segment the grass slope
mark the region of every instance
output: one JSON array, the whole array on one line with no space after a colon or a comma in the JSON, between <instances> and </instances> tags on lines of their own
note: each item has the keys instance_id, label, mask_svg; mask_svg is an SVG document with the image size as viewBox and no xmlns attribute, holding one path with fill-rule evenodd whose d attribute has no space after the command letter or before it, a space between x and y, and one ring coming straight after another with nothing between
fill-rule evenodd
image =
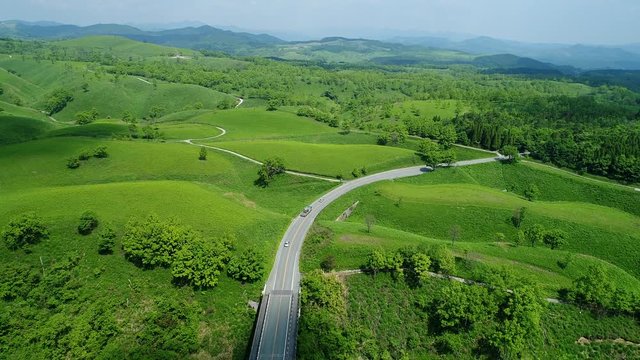
<instances>
[{"instance_id":1,"label":"grass slope","mask_svg":"<svg viewBox=\"0 0 640 360\"><path fill-rule=\"evenodd\" d=\"M131 342L130 347L137 348L136 337L143 329L135 325L139 316L158 299L169 298L198 304L205 311L198 315L202 330L211 336L202 345L202 351L228 358L244 358L245 347L249 340L253 318L245 305L249 299L258 299L262 286L260 282L243 286L222 275L220 285L211 291L197 291L172 285L170 271L165 269L142 271L126 260L121 252L118 239L115 255L101 256L97 254L97 235L79 236L76 232L78 218L82 212L89 209L97 212L102 222L111 224L121 233L122 226L131 218L142 218L153 212L163 218L174 217L201 232L206 240L226 234L236 234L238 241L238 249L253 248L265 255L265 268L269 268L282 231L290 218L254 207L225 195L226 191L214 187L179 181L147 181L140 182L40 188L3 195L0 211L1 226L5 225L9 218L18 213L36 210L50 228L51 234L49 239L31 248L31 253L9 251L3 245L0 249L0 261L6 266L28 264L47 269L53 264L74 252L82 255L74 285L79 294L77 300L88 299L92 303L105 298L126 302L127 307L107 309L105 315L120 329L110 339L111 343ZM19 357L22 352L38 353L39 340L7 349L6 356ZM54 315L76 319L84 310L74 308L70 303ZM14 310L12 303L3 303L4 311ZM24 335L28 335L32 329L25 329Z\"/></svg>"},{"instance_id":2,"label":"grass slope","mask_svg":"<svg viewBox=\"0 0 640 360\"><path fill-rule=\"evenodd\" d=\"M414 100L412 101L406 101L396 104L392 110L392 114L397 117L401 117L409 114L422 118L431 119L436 116L446 119L454 118L456 112L463 114L471 109L466 103L458 100Z\"/></svg>"},{"instance_id":3,"label":"grass slope","mask_svg":"<svg viewBox=\"0 0 640 360\"><path fill-rule=\"evenodd\" d=\"M465 184L445 185L415 185L385 182L362 188L350 193L333 204L321 217L327 220L335 219L342 211L357 200L361 202L348 221L362 224L366 215L374 215L380 225L439 239L449 239L451 229L455 224L461 227L459 242L496 242L496 233L504 233L507 242L513 242L517 237L517 229L509 222L514 210L526 206L528 210L522 229L537 223L548 229L560 228L568 233L568 245L564 248L573 252L595 256L617 265L636 276L640 276L640 251L636 245L640 239L640 217L611 208L581 202L528 202L513 194L505 193L482 186Z\"/></svg>"},{"instance_id":4,"label":"grass slope","mask_svg":"<svg viewBox=\"0 0 640 360\"><path fill-rule=\"evenodd\" d=\"M540 189L539 199L545 201L562 201L585 202L619 209L640 216L640 209L637 205L640 200L640 193L617 185L600 182L559 171L553 168L527 162L514 165L495 163L482 164L468 167L441 169L426 176L404 179L400 182L415 184L477 184L522 195L532 183Z\"/></svg>"},{"instance_id":5,"label":"grass slope","mask_svg":"<svg viewBox=\"0 0 640 360\"><path fill-rule=\"evenodd\" d=\"M527 246L515 247L509 244L492 242L480 243L457 241L452 250L458 259L457 275L472 279L478 276L477 272L485 265L508 268L520 277L527 278L539 283L548 296L557 297L560 290L570 287L573 280L581 276L591 265L600 264L604 266L610 277L619 286L638 293L640 286L640 280L621 268L610 263L591 256L575 254L569 251L553 250L541 247L532 248ZM322 221L321 225L332 229L335 235L332 241L325 243L305 243L302 261L303 270L308 271L320 267L320 262L329 255L335 256L337 269L357 269L363 265L372 249L396 250L406 246L414 246L422 244L445 244L450 246L451 242L445 239L439 239L417 235L413 233L377 225L368 233L364 224L349 222L338 222ZM569 256L571 263L564 270L558 264L565 261Z\"/></svg>"},{"instance_id":6,"label":"grass slope","mask_svg":"<svg viewBox=\"0 0 640 360\"><path fill-rule=\"evenodd\" d=\"M4 110L0 113L3 115L14 115L14 116L31 118L53 123L53 121L46 116L47 115L38 110L16 105L2 101L0 101L0 108Z\"/></svg>"},{"instance_id":7,"label":"grass slope","mask_svg":"<svg viewBox=\"0 0 640 360\"><path fill-rule=\"evenodd\" d=\"M43 95L43 89L36 85L26 80L15 74L11 73L0 64L0 84L2 85L3 93L0 97L0 100L17 105L34 102L38 98Z\"/></svg>"},{"instance_id":8,"label":"grass slope","mask_svg":"<svg viewBox=\"0 0 640 360\"><path fill-rule=\"evenodd\" d=\"M105 52L118 57L142 57L144 58L149 57L172 56L179 54L186 56L193 56L197 52L187 49L182 49L140 42L117 36L90 36L74 39L53 42L56 45L63 48L75 49L81 51L93 50Z\"/></svg>"},{"instance_id":9,"label":"grass slope","mask_svg":"<svg viewBox=\"0 0 640 360\"><path fill-rule=\"evenodd\" d=\"M262 109L244 108L216 112L198 116L189 120L190 122L201 123L212 125L219 126L227 130L227 134L219 141L242 140L273 139L288 138L298 136L304 136L333 133L337 133L337 130L307 118L299 117L291 112L281 111L277 111L269 112ZM212 135L216 135L215 131Z\"/></svg>"},{"instance_id":10,"label":"grass slope","mask_svg":"<svg viewBox=\"0 0 640 360\"><path fill-rule=\"evenodd\" d=\"M154 84L129 76L117 77L89 69L85 63L63 62L41 62L4 57L0 59L0 68L15 71L20 77L1 70L0 78L4 72L11 85L1 99L10 102L15 95L26 105L39 109L44 108L48 94L55 90L63 88L70 92L74 99L60 112L53 116L60 121L74 121L76 113L96 108L101 118L120 118L125 111L130 111L138 118L147 117L153 107L161 108L161 115L194 108L197 104L209 109L214 109L222 101L233 97L201 86L158 82ZM84 84L88 85L87 92L81 88Z\"/></svg>"},{"instance_id":11,"label":"grass slope","mask_svg":"<svg viewBox=\"0 0 640 360\"><path fill-rule=\"evenodd\" d=\"M273 157L282 157L288 169L329 176L340 176L351 179L351 173L354 169L358 170L364 167L371 172L375 172L395 168L416 165L421 163L418 157L411 151L398 148L369 145L308 144L290 141L253 141L249 142L224 142L215 144L223 148L228 149L259 160L263 160Z\"/></svg>"},{"instance_id":12,"label":"grass slope","mask_svg":"<svg viewBox=\"0 0 640 360\"><path fill-rule=\"evenodd\" d=\"M179 180L218 185L227 190L231 196L257 203L260 206L273 209L278 212L294 216L307 202L329 189L333 185L326 182L290 176L279 178L267 190L254 186L253 182L257 178L258 166L226 154L210 151L206 161L198 161L199 148L185 144L138 141L126 141L104 140L81 137L62 137L62 136L0 147L0 168L7 170L0 172L0 195L8 194L17 191L41 187L61 186L155 180ZM79 169L71 170L66 168L66 159L77 156L84 150L90 151L101 145L106 146L110 157L103 159L92 159L83 163Z\"/></svg>"},{"instance_id":13,"label":"grass slope","mask_svg":"<svg viewBox=\"0 0 640 360\"><path fill-rule=\"evenodd\" d=\"M0 145L6 144L17 143L33 139L46 133L48 130L53 128L53 124L36 119L0 114Z\"/></svg>"},{"instance_id":14,"label":"grass slope","mask_svg":"<svg viewBox=\"0 0 640 360\"><path fill-rule=\"evenodd\" d=\"M194 85L159 83L155 86L144 82L134 77L124 77L116 82L102 81L97 81L90 83L88 92L74 91L74 100L61 112L54 117L66 121L74 120L76 113L96 108L101 117L108 117L119 118L126 111L130 111L139 118L149 116L150 110L154 107L159 107L166 113L175 112L199 103L206 108L214 108L221 101L230 96L208 89Z\"/></svg>"}]
</instances>

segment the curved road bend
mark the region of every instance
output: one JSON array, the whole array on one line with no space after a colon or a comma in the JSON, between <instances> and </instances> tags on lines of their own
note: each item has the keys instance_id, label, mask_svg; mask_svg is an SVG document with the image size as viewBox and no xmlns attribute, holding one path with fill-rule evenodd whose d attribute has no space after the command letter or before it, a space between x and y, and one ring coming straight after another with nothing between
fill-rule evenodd
<instances>
[{"instance_id":1,"label":"curved road bend","mask_svg":"<svg viewBox=\"0 0 640 360\"><path fill-rule=\"evenodd\" d=\"M341 196L357 188L376 182L420 175L431 170L423 166L416 166L383 172L352 180L330 191L312 203L312 211L305 217L297 216L291 223L284 235L280 244L272 270L265 286L259 312L251 350L250 359L294 359L296 342L298 309L298 295L300 288L299 260L303 242L307 234L319 213L326 207ZM453 166L466 166L497 161L503 158L499 157L456 162ZM286 241L290 245L285 247Z\"/></svg>"}]
</instances>

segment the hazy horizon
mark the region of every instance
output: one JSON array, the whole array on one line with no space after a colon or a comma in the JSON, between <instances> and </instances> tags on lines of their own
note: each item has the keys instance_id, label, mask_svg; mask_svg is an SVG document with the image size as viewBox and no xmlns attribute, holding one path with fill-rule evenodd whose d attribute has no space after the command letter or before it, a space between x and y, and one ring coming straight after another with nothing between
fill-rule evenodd
<instances>
[{"instance_id":1,"label":"hazy horizon","mask_svg":"<svg viewBox=\"0 0 640 360\"><path fill-rule=\"evenodd\" d=\"M48 21L85 26L98 23L141 24L201 23L219 27L267 33L292 40L333 36L388 38L396 36L419 36L443 34L457 34L471 36L486 36L508 40L539 43L573 43L611 45L640 43L640 26L635 22L640 13L640 2L633 0L566 0L561 2L546 0L486 0L481 2L466 0L402 0L393 2L386 0L334 0L316 1L275 0L268 3L260 3L255 0L189 0L179 4L164 0L157 1L145 0L115 1L89 0L60 0L53 2L42 0L24 0L18 3L0 0L0 5L4 5L3 17L7 20Z\"/></svg>"}]
</instances>

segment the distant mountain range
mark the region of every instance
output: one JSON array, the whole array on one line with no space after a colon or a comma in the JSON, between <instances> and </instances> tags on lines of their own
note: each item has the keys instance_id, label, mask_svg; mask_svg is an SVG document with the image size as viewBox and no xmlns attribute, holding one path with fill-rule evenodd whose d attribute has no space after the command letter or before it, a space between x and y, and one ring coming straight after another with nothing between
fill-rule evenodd
<instances>
[{"instance_id":1,"label":"distant mountain range","mask_svg":"<svg viewBox=\"0 0 640 360\"><path fill-rule=\"evenodd\" d=\"M484 68L511 73L544 74L570 74L578 72L576 68L587 70L601 69L640 70L640 43L616 47L583 45L535 44L501 40L488 37L478 37L461 40L453 37L398 37L385 41L334 37L315 41L289 42L267 34L256 34L219 29L206 25L164 30L145 31L129 25L101 24L86 26L67 25L51 22L0 21L0 37L53 40L75 38L94 35L116 35L143 42L200 50L221 51L236 55L252 55L294 60L346 63L371 62L379 64L411 65L418 64L469 64Z\"/></svg>"},{"instance_id":2,"label":"distant mountain range","mask_svg":"<svg viewBox=\"0 0 640 360\"><path fill-rule=\"evenodd\" d=\"M94 35L116 35L126 37L134 40L169 46L205 50L223 51L231 53L240 53L248 49L284 43L281 39L265 34L255 34L227 31L208 26L192 27L158 31L144 31L132 26L116 24L100 24L83 27L78 26L46 23L31 23L20 21L1 21L0 26L0 37L5 37L29 39L43 39L50 40L75 38Z\"/></svg>"},{"instance_id":3,"label":"distant mountain range","mask_svg":"<svg viewBox=\"0 0 640 360\"><path fill-rule=\"evenodd\" d=\"M540 44L501 40L488 37L478 37L456 41L440 37L400 37L390 40L396 42L411 45L419 45L428 47L452 49L467 52L473 54L491 55L500 54L510 54L522 57L532 58L540 61L563 66L570 66L583 69L609 69L640 70L640 43L616 47L610 46L551 44Z\"/></svg>"}]
</instances>

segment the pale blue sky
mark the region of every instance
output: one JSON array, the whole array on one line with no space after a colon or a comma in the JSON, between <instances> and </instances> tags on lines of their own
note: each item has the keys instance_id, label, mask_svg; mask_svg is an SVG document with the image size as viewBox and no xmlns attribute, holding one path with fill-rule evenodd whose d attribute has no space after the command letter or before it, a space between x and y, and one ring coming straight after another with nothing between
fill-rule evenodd
<instances>
[{"instance_id":1,"label":"pale blue sky","mask_svg":"<svg viewBox=\"0 0 640 360\"><path fill-rule=\"evenodd\" d=\"M549 42L615 44L640 42L640 0L260 0L0 0L1 19L47 20L84 25L96 23L162 23L187 21L200 21L211 25L227 26L278 33L302 34L316 37L334 35L380 37L402 34L447 32L479 35L533 42Z\"/></svg>"}]
</instances>

